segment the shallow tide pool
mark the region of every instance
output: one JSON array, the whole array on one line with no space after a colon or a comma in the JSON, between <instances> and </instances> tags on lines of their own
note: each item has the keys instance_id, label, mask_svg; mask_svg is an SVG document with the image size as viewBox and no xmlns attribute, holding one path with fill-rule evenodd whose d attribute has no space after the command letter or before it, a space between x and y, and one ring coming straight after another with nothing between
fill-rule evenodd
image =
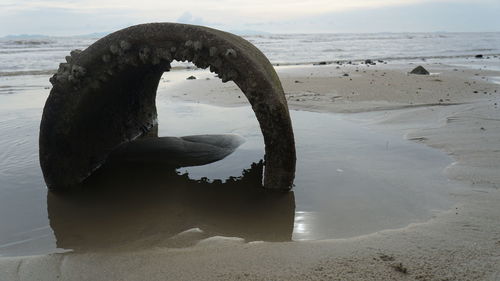
<instances>
[{"instance_id":1,"label":"shallow tide pool","mask_svg":"<svg viewBox=\"0 0 500 281\"><path fill-rule=\"evenodd\" d=\"M438 211L447 209L453 203L450 194L456 189L455 184L447 179L442 171L453 161L446 154L395 135L388 135L349 120L350 116L300 111L291 111L296 140L297 164L295 186L290 193L270 193L258 188L262 175L262 166L257 164L263 157L264 146L261 132L253 112L249 106L228 108L192 103L172 103L166 96L158 95L159 136L233 133L244 137L246 142L232 154L220 161L202 166L174 169L150 164L107 165L87 180L88 190L72 194L57 194L47 191L38 162L38 130L42 106L48 90L28 88L0 94L0 256L41 254L68 250L87 251L109 248L186 247L213 236L239 237L247 241L279 241L347 238L368 234L387 229L402 228L412 223L427 221Z\"/></svg>"}]
</instances>

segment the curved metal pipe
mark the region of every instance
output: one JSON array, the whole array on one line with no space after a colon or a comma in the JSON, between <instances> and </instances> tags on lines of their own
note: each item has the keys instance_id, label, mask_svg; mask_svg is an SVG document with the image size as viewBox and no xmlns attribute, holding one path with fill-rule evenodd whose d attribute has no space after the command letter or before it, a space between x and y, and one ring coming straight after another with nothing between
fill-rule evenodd
<instances>
[{"instance_id":1,"label":"curved metal pipe","mask_svg":"<svg viewBox=\"0 0 500 281\"><path fill-rule=\"evenodd\" d=\"M73 51L66 58L67 63L61 63L58 72L50 79L53 87L44 107L39 136L40 161L45 180L49 189L65 189L82 181L101 165L115 148L148 133L158 122L155 102L157 87L162 74L170 69L170 64L173 60L193 62L197 67L208 68L219 75L223 82L234 81L248 99L260 124L265 143L265 158L264 187L270 189L289 190L293 183L296 159L293 132L287 104L279 78L267 58L253 45L239 36L206 27L172 23L152 23L133 26L117 31L99 40L83 51Z\"/></svg>"}]
</instances>

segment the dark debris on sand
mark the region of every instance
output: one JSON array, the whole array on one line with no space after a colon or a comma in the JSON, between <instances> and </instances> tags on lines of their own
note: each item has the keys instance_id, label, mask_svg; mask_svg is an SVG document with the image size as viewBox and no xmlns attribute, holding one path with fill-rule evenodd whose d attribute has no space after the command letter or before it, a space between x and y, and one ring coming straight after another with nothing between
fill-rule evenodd
<instances>
[{"instance_id":1,"label":"dark debris on sand","mask_svg":"<svg viewBox=\"0 0 500 281\"><path fill-rule=\"evenodd\" d=\"M418 66L411 71L410 74L424 75L428 75L430 74L424 67L419 65L420 66Z\"/></svg>"}]
</instances>

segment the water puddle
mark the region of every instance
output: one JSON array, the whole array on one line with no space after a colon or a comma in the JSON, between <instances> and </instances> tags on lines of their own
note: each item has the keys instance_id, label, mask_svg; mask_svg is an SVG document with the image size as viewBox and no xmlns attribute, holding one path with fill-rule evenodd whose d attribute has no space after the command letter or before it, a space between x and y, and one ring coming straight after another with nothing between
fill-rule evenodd
<instances>
[{"instance_id":1,"label":"water puddle","mask_svg":"<svg viewBox=\"0 0 500 281\"><path fill-rule=\"evenodd\" d=\"M0 112L0 171L0 256L7 256L54 252L69 249L83 251L105 248L142 248L150 246L183 247L192 245L201 239L216 236L240 237L247 241L283 241L354 237L386 229L399 228L429 219L436 211L445 209L452 204L449 194L455 187L441 172L452 160L442 152L403 139L398 136L382 134L345 119L343 115L292 111L298 156L294 191L286 194L266 192L258 187L262 179L263 139L253 111L248 107L225 108L201 104L173 103L158 96L159 136L178 136L198 134L238 134L247 140L235 152L222 160L207 165L175 169L157 164L139 163L111 163L89 178L85 184L89 188L67 194L47 193L38 163L38 147L37 143L40 109L4 110Z\"/></svg>"},{"instance_id":2,"label":"water puddle","mask_svg":"<svg viewBox=\"0 0 500 281\"><path fill-rule=\"evenodd\" d=\"M492 82L496 84L500 84L500 76L491 76L489 77L491 81Z\"/></svg>"},{"instance_id":3,"label":"water puddle","mask_svg":"<svg viewBox=\"0 0 500 281\"><path fill-rule=\"evenodd\" d=\"M453 185L442 173L443 169L451 163L451 159L442 152L405 140L398 136L382 134L345 119L342 115L338 115L300 111L292 111L292 115L297 147L297 170L294 190L295 202L295 216L292 236L293 240L308 240L351 237L375 232L384 229L404 227L410 223L422 221L431 217L435 211L445 209L451 202L448 194ZM235 153L220 161L204 166L181 168L180 172L187 173L190 179L198 180L204 177L210 180L227 178L248 167L248 163L257 162L263 157L263 139L252 111L249 107L223 108L198 104L167 104L162 105L159 115L165 117L160 124L160 135L182 135L195 133L226 132L239 134L247 140Z\"/></svg>"}]
</instances>

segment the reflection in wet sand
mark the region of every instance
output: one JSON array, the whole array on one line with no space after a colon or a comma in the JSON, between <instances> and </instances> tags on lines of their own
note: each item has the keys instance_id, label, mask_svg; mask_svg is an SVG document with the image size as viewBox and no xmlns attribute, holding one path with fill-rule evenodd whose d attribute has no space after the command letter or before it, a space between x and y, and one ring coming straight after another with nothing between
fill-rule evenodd
<instances>
[{"instance_id":1,"label":"reflection in wet sand","mask_svg":"<svg viewBox=\"0 0 500 281\"><path fill-rule=\"evenodd\" d=\"M160 164L175 167L200 166L216 162L226 157L234 152L239 146L245 142L244 138L235 134L212 134L210 135L197 135L178 137L159 137L154 135L145 137L131 142L126 143L111 153L110 157L118 161L137 162L153 164Z\"/></svg>"},{"instance_id":2,"label":"reflection in wet sand","mask_svg":"<svg viewBox=\"0 0 500 281\"><path fill-rule=\"evenodd\" d=\"M48 192L47 199L50 224L56 237L58 248L81 250L93 250L113 248L132 248L150 245L172 247L181 247L193 245L199 240L216 235L243 238L247 241L291 241L294 222L295 203L293 192L285 193L268 193L262 187L262 163L254 164L248 169L244 170L241 177L231 178L225 182L219 181L192 180L185 174L181 175L167 166L115 162L109 163L84 182L82 188L69 193ZM199 227L200 231L184 231Z\"/></svg>"}]
</instances>

